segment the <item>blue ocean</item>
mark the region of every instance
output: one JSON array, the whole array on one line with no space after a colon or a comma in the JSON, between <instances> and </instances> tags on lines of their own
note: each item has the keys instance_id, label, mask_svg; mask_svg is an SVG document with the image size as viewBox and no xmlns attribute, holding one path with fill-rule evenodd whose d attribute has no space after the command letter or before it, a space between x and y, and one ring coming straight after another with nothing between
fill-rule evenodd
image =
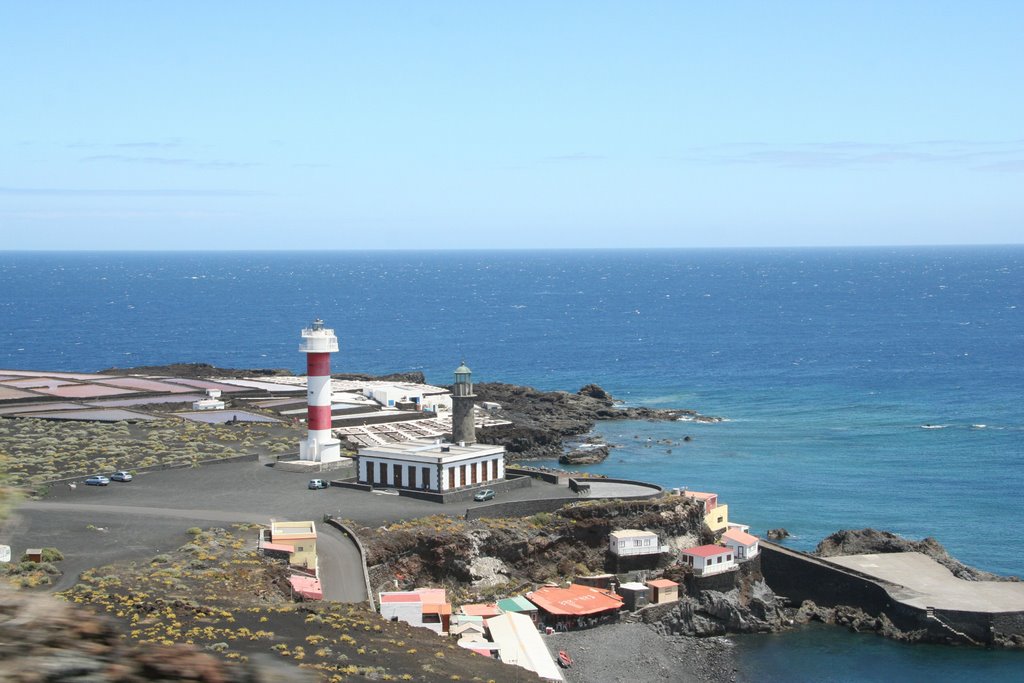
<instances>
[{"instance_id":1,"label":"blue ocean","mask_svg":"<svg viewBox=\"0 0 1024 683\"><path fill-rule=\"evenodd\" d=\"M342 349L332 362L335 372L423 371L430 382L450 384L452 371L464 358L478 381L503 381L573 391L594 381L627 403L688 408L727 419L718 424L611 422L598 427L608 441L622 446L592 471L717 492L730 507L730 519L750 524L755 532L783 526L794 535L789 544L807 550L835 529L873 526L916 538L934 536L962 561L995 572L1024 575L1024 556L1014 538L1024 524L1024 403L1024 246L847 249L284 253L0 253L0 368L88 371L176 362L204 362L226 367L304 368L298 349L300 327L319 316L338 332ZM740 666L760 680L849 680L1020 679L1024 654L908 646L830 628L812 628L779 636L736 638Z\"/></svg>"}]
</instances>

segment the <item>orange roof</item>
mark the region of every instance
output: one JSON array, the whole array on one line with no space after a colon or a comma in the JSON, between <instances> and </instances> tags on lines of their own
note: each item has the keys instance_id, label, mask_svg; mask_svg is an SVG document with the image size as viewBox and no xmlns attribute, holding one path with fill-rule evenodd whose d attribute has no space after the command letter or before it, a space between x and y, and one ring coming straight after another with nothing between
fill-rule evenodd
<instances>
[{"instance_id":1,"label":"orange roof","mask_svg":"<svg viewBox=\"0 0 1024 683\"><path fill-rule=\"evenodd\" d=\"M732 528L725 532L722 537L723 540L732 540L743 545L751 545L755 543L759 540L757 537L736 528Z\"/></svg>"},{"instance_id":2,"label":"orange roof","mask_svg":"<svg viewBox=\"0 0 1024 683\"><path fill-rule=\"evenodd\" d=\"M415 593L419 595L422 602L426 604L438 604L446 602L446 591L442 588L423 588L419 589L416 589Z\"/></svg>"},{"instance_id":3,"label":"orange roof","mask_svg":"<svg viewBox=\"0 0 1024 683\"><path fill-rule=\"evenodd\" d=\"M452 606L447 603L424 603L422 606L422 614L428 614L451 615L452 611Z\"/></svg>"},{"instance_id":4,"label":"orange roof","mask_svg":"<svg viewBox=\"0 0 1024 683\"><path fill-rule=\"evenodd\" d=\"M470 616L492 617L501 614L501 611L496 604L467 604L461 606L461 613Z\"/></svg>"},{"instance_id":5,"label":"orange roof","mask_svg":"<svg viewBox=\"0 0 1024 683\"><path fill-rule=\"evenodd\" d=\"M575 584L571 584L568 588L544 587L527 595L528 599L550 614L561 615L587 615L612 610L617 610L622 607L623 599L618 595L592 587Z\"/></svg>"},{"instance_id":6,"label":"orange roof","mask_svg":"<svg viewBox=\"0 0 1024 683\"><path fill-rule=\"evenodd\" d=\"M717 497L716 493L701 492L695 491L685 491L683 495L699 500L706 500L712 498Z\"/></svg>"},{"instance_id":7,"label":"orange roof","mask_svg":"<svg viewBox=\"0 0 1024 683\"><path fill-rule=\"evenodd\" d=\"M679 583L666 579L656 579L647 581L647 585L656 588L663 588L678 587Z\"/></svg>"}]
</instances>

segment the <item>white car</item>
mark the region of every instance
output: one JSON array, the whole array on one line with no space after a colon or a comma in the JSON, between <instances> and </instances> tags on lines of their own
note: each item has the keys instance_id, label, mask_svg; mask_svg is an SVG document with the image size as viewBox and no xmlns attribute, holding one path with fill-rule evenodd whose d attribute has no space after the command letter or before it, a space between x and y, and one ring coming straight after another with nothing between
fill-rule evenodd
<instances>
[{"instance_id":1,"label":"white car","mask_svg":"<svg viewBox=\"0 0 1024 683\"><path fill-rule=\"evenodd\" d=\"M117 471L110 477L110 481L129 482L133 480L133 475L126 471Z\"/></svg>"}]
</instances>

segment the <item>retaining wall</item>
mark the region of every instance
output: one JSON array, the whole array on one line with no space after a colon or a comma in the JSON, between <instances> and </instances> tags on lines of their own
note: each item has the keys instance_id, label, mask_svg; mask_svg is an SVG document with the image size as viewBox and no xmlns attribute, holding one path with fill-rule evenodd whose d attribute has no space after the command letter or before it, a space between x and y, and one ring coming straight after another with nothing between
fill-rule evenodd
<instances>
[{"instance_id":1,"label":"retaining wall","mask_svg":"<svg viewBox=\"0 0 1024 683\"><path fill-rule=\"evenodd\" d=\"M791 604L798 605L808 599L821 606L832 607L839 605L856 606L873 615L892 610L894 602L885 589L876 580L849 570L844 570L815 558L800 554L762 540L760 546L761 567L766 581L775 593L788 599Z\"/></svg>"},{"instance_id":2,"label":"retaining wall","mask_svg":"<svg viewBox=\"0 0 1024 683\"><path fill-rule=\"evenodd\" d=\"M558 485L565 485L565 480L571 476L567 473L542 471L518 467L506 467L505 471L506 475L511 474L519 476L526 476L543 481L547 483Z\"/></svg>"},{"instance_id":3,"label":"retaining wall","mask_svg":"<svg viewBox=\"0 0 1024 683\"><path fill-rule=\"evenodd\" d=\"M902 631L924 631L930 641L964 641L952 631L960 632L975 644L991 644L997 637L1024 636L1024 612L984 612L934 609L935 619L928 618L926 609L909 605L893 598L889 591L903 588L854 570L768 542L761 541L762 570L765 580L773 591L797 605L808 599L821 606L832 607L845 605L858 608L873 616L884 614Z\"/></svg>"},{"instance_id":4,"label":"retaining wall","mask_svg":"<svg viewBox=\"0 0 1024 683\"><path fill-rule=\"evenodd\" d=\"M471 501L478 492L489 488L499 494L503 492L530 487L532 483L532 478L524 476L516 476L512 478L507 478L503 481L486 483L469 489L441 493L403 489L398 489L399 495L424 500L445 504Z\"/></svg>"},{"instance_id":5,"label":"retaining wall","mask_svg":"<svg viewBox=\"0 0 1024 683\"><path fill-rule=\"evenodd\" d=\"M574 496L570 498L555 498L497 503L466 509L465 519L516 517L525 517L544 512L553 512L566 505L581 500Z\"/></svg>"}]
</instances>

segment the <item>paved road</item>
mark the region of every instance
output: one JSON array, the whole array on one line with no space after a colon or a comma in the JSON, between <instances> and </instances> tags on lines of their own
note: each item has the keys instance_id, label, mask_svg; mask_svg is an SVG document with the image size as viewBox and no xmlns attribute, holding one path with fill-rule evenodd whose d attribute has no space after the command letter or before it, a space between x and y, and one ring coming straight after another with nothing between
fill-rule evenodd
<instances>
[{"instance_id":1,"label":"paved road","mask_svg":"<svg viewBox=\"0 0 1024 683\"><path fill-rule=\"evenodd\" d=\"M144 561L188 543L187 527L248 522L266 524L273 519L315 520L323 540L317 544L325 598L357 601L366 600L359 553L351 541L320 522L325 514L369 525L441 513L460 515L475 502L445 505L398 496L381 495L345 489L307 490L308 474L279 471L255 462L238 462L142 473L129 483L113 483L105 487L55 485L43 500L23 503L1 534L0 543L9 543L16 554L28 547L54 546L62 550L66 558L62 565L65 574L54 589L62 590L73 585L82 570L115 562ZM532 487L501 494L502 501L566 496L566 488L534 482Z\"/></svg>"},{"instance_id":2,"label":"paved road","mask_svg":"<svg viewBox=\"0 0 1024 683\"><path fill-rule=\"evenodd\" d=\"M160 553L161 549L148 543L125 543L124 521L135 520L135 527L149 526L154 518L161 521L176 520L178 529L207 522L268 524L270 520L265 513L111 505L99 506L95 504L28 501L19 507L18 520L34 519L38 534L39 520L32 515L51 516L50 524L66 528L67 519L89 519L95 521L84 524L82 530L74 530L75 539L65 539L58 534L52 545L65 549L65 556L71 553L73 561L83 559L86 551L95 562L98 545L114 551L101 554L108 559L103 564L136 557L139 553L147 557ZM360 602L367 599L358 549L348 537L326 524L319 524L318 529L317 549L325 600L344 602ZM93 563L77 568L79 561L74 572L67 571L53 590L63 590L74 584L78 575ZM66 570L71 568L65 563Z\"/></svg>"},{"instance_id":3,"label":"paved road","mask_svg":"<svg viewBox=\"0 0 1024 683\"><path fill-rule=\"evenodd\" d=\"M357 548L349 537L328 524L320 524L318 528L317 550L321 569L321 583L325 600L341 602L361 602L367 600L366 587L362 569L362 565Z\"/></svg>"}]
</instances>

